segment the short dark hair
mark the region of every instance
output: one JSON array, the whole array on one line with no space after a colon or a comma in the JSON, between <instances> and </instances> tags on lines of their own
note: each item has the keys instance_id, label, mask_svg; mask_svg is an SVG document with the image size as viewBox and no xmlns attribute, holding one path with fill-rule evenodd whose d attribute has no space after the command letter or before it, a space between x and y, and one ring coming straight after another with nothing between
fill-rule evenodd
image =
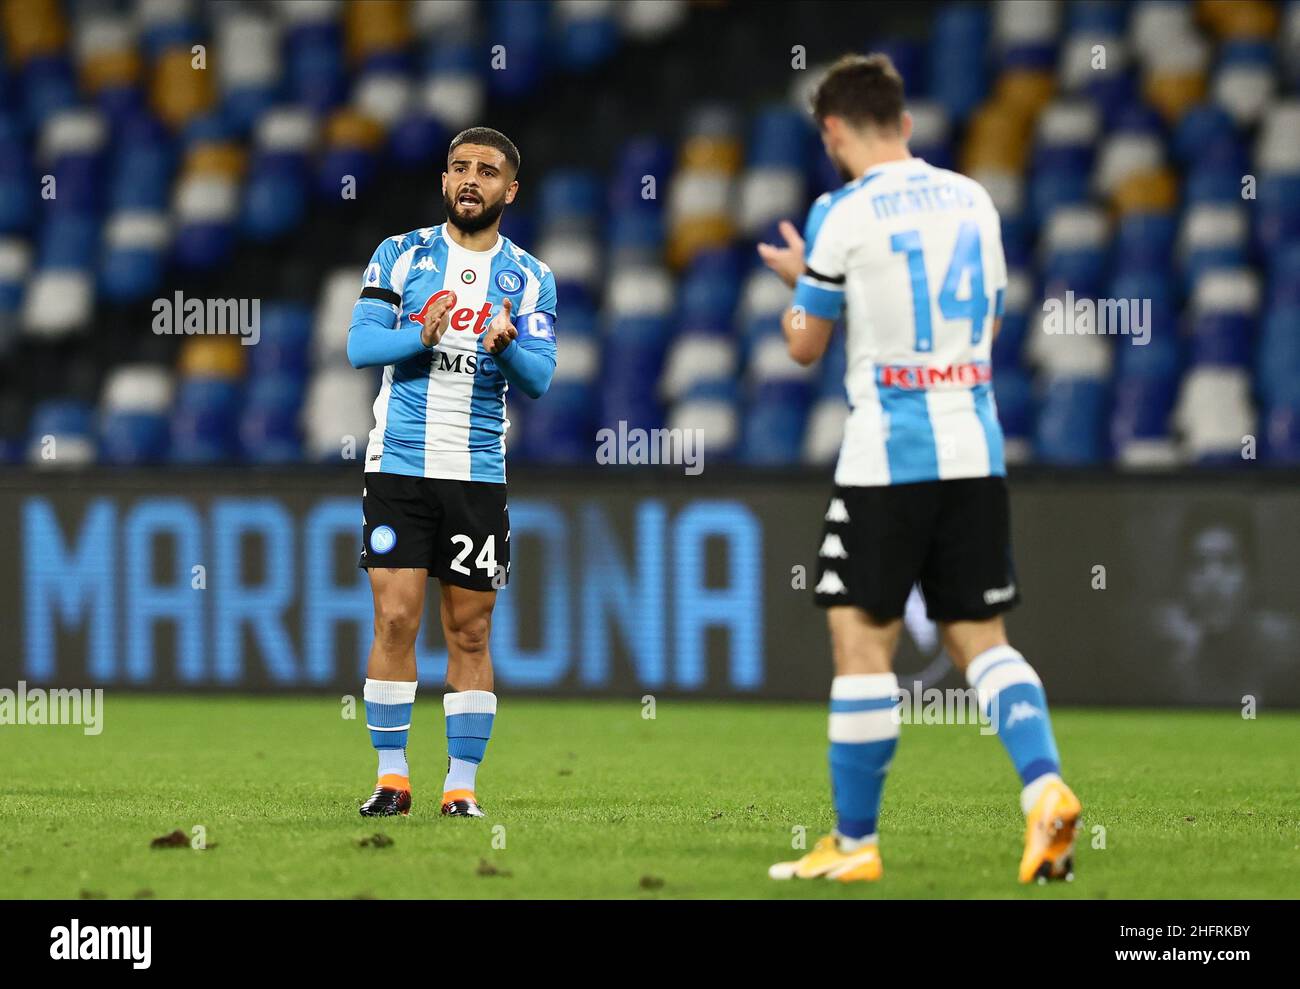
<instances>
[{"instance_id":1,"label":"short dark hair","mask_svg":"<svg viewBox=\"0 0 1300 989\"><path fill-rule=\"evenodd\" d=\"M456 148L464 144L473 144L491 147L501 152L510 164L513 170L517 173L520 165L520 154L515 144L502 133L489 127L478 126L463 130L453 138L448 149L448 161Z\"/></svg>"},{"instance_id":2,"label":"short dark hair","mask_svg":"<svg viewBox=\"0 0 1300 989\"><path fill-rule=\"evenodd\" d=\"M837 60L818 84L811 101L811 111L820 126L828 116L839 116L856 128L868 124L890 129L899 127L904 109L904 81L887 54L876 53L868 55L847 54Z\"/></svg>"}]
</instances>

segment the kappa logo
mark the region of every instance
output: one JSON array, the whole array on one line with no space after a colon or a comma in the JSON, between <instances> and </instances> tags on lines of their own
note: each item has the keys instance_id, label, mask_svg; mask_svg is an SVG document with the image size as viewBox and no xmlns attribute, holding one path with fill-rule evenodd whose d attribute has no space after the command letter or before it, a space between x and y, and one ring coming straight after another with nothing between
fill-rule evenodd
<instances>
[{"instance_id":1,"label":"kappa logo","mask_svg":"<svg viewBox=\"0 0 1300 989\"><path fill-rule=\"evenodd\" d=\"M814 589L816 594L842 595L847 593L847 588L836 571L827 569Z\"/></svg>"},{"instance_id":2,"label":"kappa logo","mask_svg":"<svg viewBox=\"0 0 1300 989\"><path fill-rule=\"evenodd\" d=\"M825 537L819 551L819 556L825 558L846 559L848 554L840 537L834 533L828 533Z\"/></svg>"},{"instance_id":3,"label":"kappa logo","mask_svg":"<svg viewBox=\"0 0 1300 989\"><path fill-rule=\"evenodd\" d=\"M414 265L415 269L431 272L438 272L440 271L431 257L426 256Z\"/></svg>"},{"instance_id":4,"label":"kappa logo","mask_svg":"<svg viewBox=\"0 0 1300 989\"><path fill-rule=\"evenodd\" d=\"M1014 702L1003 727L1005 731L1020 722L1043 717L1043 713L1031 703L1026 701Z\"/></svg>"},{"instance_id":5,"label":"kappa logo","mask_svg":"<svg viewBox=\"0 0 1300 989\"><path fill-rule=\"evenodd\" d=\"M842 499L838 498L833 498L824 517L825 521L840 523L846 523L850 521L849 513Z\"/></svg>"}]
</instances>

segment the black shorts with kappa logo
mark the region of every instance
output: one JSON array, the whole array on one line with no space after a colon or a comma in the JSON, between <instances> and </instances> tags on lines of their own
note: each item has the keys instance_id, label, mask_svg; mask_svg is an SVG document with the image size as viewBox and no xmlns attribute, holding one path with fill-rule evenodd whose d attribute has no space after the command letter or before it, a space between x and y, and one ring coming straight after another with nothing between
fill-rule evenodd
<instances>
[{"instance_id":1,"label":"black shorts with kappa logo","mask_svg":"<svg viewBox=\"0 0 1300 989\"><path fill-rule=\"evenodd\" d=\"M920 584L931 621L985 620L1011 609L1020 599L1011 551L1009 500L1005 477L982 477L874 487L835 487L827 509L819 552L815 596L818 606L855 605L882 623L902 616L913 585Z\"/></svg>"},{"instance_id":2,"label":"black shorts with kappa logo","mask_svg":"<svg viewBox=\"0 0 1300 989\"><path fill-rule=\"evenodd\" d=\"M501 589L509 579L509 524L506 484L419 477L367 471L363 496L363 548L359 567L426 568L430 577L459 587L485 591Z\"/></svg>"}]
</instances>

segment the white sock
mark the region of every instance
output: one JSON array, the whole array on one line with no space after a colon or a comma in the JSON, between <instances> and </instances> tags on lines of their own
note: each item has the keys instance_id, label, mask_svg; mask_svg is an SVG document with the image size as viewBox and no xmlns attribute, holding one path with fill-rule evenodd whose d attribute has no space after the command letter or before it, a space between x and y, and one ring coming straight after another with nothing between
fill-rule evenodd
<instances>
[{"instance_id":1,"label":"white sock","mask_svg":"<svg viewBox=\"0 0 1300 989\"><path fill-rule=\"evenodd\" d=\"M836 832L838 847L841 852L850 853L856 851L865 846L870 845L878 844L878 837L877 833L866 835L858 839L849 838Z\"/></svg>"},{"instance_id":2,"label":"white sock","mask_svg":"<svg viewBox=\"0 0 1300 989\"><path fill-rule=\"evenodd\" d=\"M1047 773L1034 780L1023 788L1021 796L1021 803L1022 811L1026 816L1030 812L1040 796L1044 788L1051 782L1062 782L1061 777L1054 773Z\"/></svg>"}]
</instances>

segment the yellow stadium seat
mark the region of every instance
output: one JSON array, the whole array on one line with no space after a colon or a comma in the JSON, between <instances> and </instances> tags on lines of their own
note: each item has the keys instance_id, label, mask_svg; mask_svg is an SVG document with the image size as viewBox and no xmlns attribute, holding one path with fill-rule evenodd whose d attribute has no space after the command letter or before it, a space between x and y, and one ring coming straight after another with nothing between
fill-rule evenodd
<instances>
[{"instance_id":1,"label":"yellow stadium seat","mask_svg":"<svg viewBox=\"0 0 1300 989\"><path fill-rule=\"evenodd\" d=\"M241 379L244 373L245 361L244 348L237 338L229 336L194 336L186 339L181 350L179 365L181 376L191 378L215 378L231 380Z\"/></svg>"},{"instance_id":2,"label":"yellow stadium seat","mask_svg":"<svg viewBox=\"0 0 1300 989\"><path fill-rule=\"evenodd\" d=\"M184 172L190 174L217 175L237 180L242 176L246 162L246 152L239 144L232 142L204 141L194 145L186 156Z\"/></svg>"},{"instance_id":3,"label":"yellow stadium seat","mask_svg":"<svg viewBox=\"0 0 1300 989\"><path fill-rule=\"evenodd\" d=\"M695 137L686 140L682 146L679 156L679 166L684 169L718 170L733 176L740 170L743 159L743 150L738 140L713 137Z\"/></svg>"},{"instance_id":4,"label":"yellow stadium seat","mask_svg":"<svg viewBox=\"0 0 1300 989\"><path fill-rule=\"evenodd\" d=\"M411 29L409 19L409 4L404 0L351 0L345 9L344 24L347 53L354 62L377 52L389 52L401 50L411 41Z\"/></svg>"},{"instance_id":5,"label":"yellow stadium seat","mask_svg":"<svg viewBox=\"0 0 1300 989\"><path fill-rule=\"evenodd\" d=\"M1168 168L1131 175L1122 181L1112 194L1112 204L1120 215L1141 212L1167 212L1176 208L1178 201L1178 182L1175 174Z\"/></svg>"},{"instance_id":6,"label":"yellow stadium seat","mask_svg":"<svg viewBox=\"0 0 1300 989\"><path fill-rule=\"evenodd\" d=\"M1275 5L1261 0L1201 0L1197 10L1200 21L1221 39L1249 38L1254 39L1271 39L1276 35L1278 27L1278 14Z\"/></svg>"},{"instance_id":7,"label":"yellow stadium seat","mask_svg":"<svg viewBox=\"0 0 1300 989\"><path fill-rule=\"evenodd\" d=\"M352 109L342 109L335 112L329 119L326 126L326 136L329 146L352 147L374 150L384 138L384 130L380 123Z\"/></svg>"},{"instance_id":8,"label":"yellow stadium seat","mask_svg":"<svg viewBox=\"0 0 1300 989\"><path fill-rule=\"evenodd\" d=\"M129 49L116 51L106 51L89 56L80 66L80 77L83 88L90 94L95 94L108 87L124 87L133 85L140 80L142 67L140 57L136 51Z\"/></svg>"},{"instance_id":9,"label":"yellow stadium seat","mask_svg":"<svg viewBox=\"0 0 1300 989\"><path fill-rule=\"evenodd\" d=\"M38 56L54 54L62 50L67 42L67 29L58 0L4 0L0 10L0 24L3 28L5 42L4 47L9 57L19 64Z\"/></svg>"},{"instance_id":10,"label":"yellow stadium seat","mask_svg":"<svg viewBox=\"0 0 1300 989\"><path fill-rule=\"evenodd\" d=\"M214 72L210 59L205 69L195 68L192 63L193 56L189 48L176 47L165 51L156 61L151 87L151 102L158 116L173 127L179 127L210 109L216 100L212 80Z\"/></svg>"},{"instance_id":11,"label":"yellow stadium seat","mask_svg":"<svg viewBox=\"0 0 1300 989\"><path fill-rule=\"evenodd\" d=\"M1147 78L1144 85L1144 97L1169 121L1176 121L1189 109L1203 101L1206 93L1206 79L1203 72L1180 73L1154 73Z\"/></svg>"},{"instance_id":12,"label":"yellow stadium seat","mask_svg":"<svg viewBox=\"0 0 1300 989\"><path fill-rule=\"evenodd\" d=\"M1010 70L1003 73L996 82L994 93L995 102L1020 108L1028 114L1031 121L1052 98L1055 92L1056 82L1054 75L1048 71L1038 70Z\"/></svg>"},{"instance_id":13,"label":"yellow stadium seat","mask_svg":"<svg viewBox=\"0 0 1300 989\"><path fill-rule=\"evenodd\" d=\"M988 168L1017 171L1022 171L1027 161L1033 119L1024 106L993 101L984 105L973 116L962 151L962 168L967 171Z\"/></svg>"},{"instance_id":14,"label":"yellow stadium seat","mask_svg":"<svg viewBox=\"0 0 1300 989\"><path fill-rule=\"evenodd\" d=\"M676 222L669 234L667 248L668 262L676 268L684 267L698 252L710 248L727 246L737 234L731 216L717 215L713 216L696 216Z\"/></svg>"}]
</instances>

